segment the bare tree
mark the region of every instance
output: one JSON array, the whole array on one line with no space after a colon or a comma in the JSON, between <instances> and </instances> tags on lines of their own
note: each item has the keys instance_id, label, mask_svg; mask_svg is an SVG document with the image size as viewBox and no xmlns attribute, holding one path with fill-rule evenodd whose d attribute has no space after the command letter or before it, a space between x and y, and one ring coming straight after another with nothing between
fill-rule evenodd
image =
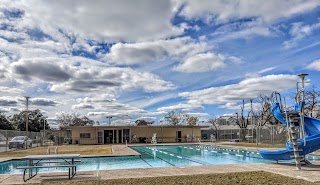
<instances>
[{"instance_id":1,"label":"bare tree","mask_svg":"<svg viewBox=\"0 0 320 185\"><path fill-rule=\"evenodd\" d=\"M80 118L80 114L77 112L73 112L71 113L62 113L57 117L57 121L59 125L64 126L80 126L93 125L94 123L94 121L85 116L81 117Z\"/></svg>"},{"instance_id":2,"label":"bare tree","mask_svg":"<svg viewBox=\"0 0 320 185\"><path fill-rule=\"evenodd\" d=\"M187 120L187 124L191 126L195 126L199 120L198 117L190 116L188 116Z\"/></svg>"},{"instance_id":3,"label":"bare tree","mask_svg":"<svg viewBox=\"0 0 320 185\"><path fill-rule=\"evenodd\" d=\"M241 112L239 117L238 112L237 114L236 112L238 121L236 122L237 124L240 128L241 129L246 129L249 123L249 112L246 118L244 115L245 102L243 98L242 105L240 106Z\"/></svg>"},{"instance_id":4,"label":"bare tree","mask_svg":"<svg viewBox=\"0 0 320 185\"><path fill-rule=\"evenodd\" d=\"M271 105L270 101L270 97L263 94L260 94L260 95L256 102L259 106L258 108L253 111L253 115L255 120L256 120L258 126L264 126L268 123L272 123L274 122L273 119L274 117L270 109Z\"/></svg>"},{"instance_id":5,"label":"bare tree","mask_svg":"<svg viewBox=\"0 0 320 185\"><path fill-rule=\"evenodd\" d=\"M318 105L320 104L320 91L313 85L311 88L305 91L305 113L311 116L312 117L320 117L319 113L317 111L319 110L316 110ZM315 114L317 115L314 115Z\"/></svg>"},{"instance_id":6,"label":"bare tree","mask_svg":"<svg viewBox=\"0 0 320 185\"><path fill-rule=\"evenodd\" d=\"M211 115L207 121L210 125L212 129L214 129L216 134L216 138L217 140L219 139L219 135L218 133L220 129L220 126L217 121L218 119L216 116L212 115Z\"/></svg>"},{"instance_id":7,"label":"bare tree","mask_svg":"<svg viewBox=\"0 0 320 185\"><path fill-rule=\"evenodd\" d=\"M166 114L164 118L167 124L170 125L180 125L183 121L183 115L184 115L181 111L177 110L173 110L175 111L171 111L167 113Z\"/></svg>"}]
</instances>

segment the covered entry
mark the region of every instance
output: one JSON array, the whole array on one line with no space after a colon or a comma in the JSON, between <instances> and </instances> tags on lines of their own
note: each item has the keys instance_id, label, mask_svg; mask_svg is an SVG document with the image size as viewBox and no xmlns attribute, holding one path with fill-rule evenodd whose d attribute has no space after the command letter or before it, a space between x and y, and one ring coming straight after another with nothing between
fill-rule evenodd
<instances>
[{"instance_id":1,"label":"covered entry","mask_svg":"<svg viewBox=\"0 0 320 185\"><path fill-rule=\"evenodd\" d=\"M122 143L129 142L129 138L130 130L128 129L113 129L111 130L104 130L104 144L111 144Z\"/></svg>"}]
</instances>

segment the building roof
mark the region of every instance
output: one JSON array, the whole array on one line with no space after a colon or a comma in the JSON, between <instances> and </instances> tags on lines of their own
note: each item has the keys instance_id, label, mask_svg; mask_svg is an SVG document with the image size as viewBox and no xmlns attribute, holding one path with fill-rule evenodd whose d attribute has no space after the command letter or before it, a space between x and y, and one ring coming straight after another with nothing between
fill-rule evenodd
<instances>
[{"instance_id":1,"label":"building roof","mask_svg":"<svg viewBox=\"0 0 320 185\"><path fill-rule=\"evenodd\" d=\"M120 126L112 126L101 125L97 126L63 126L62 125L61 130L66 130L74 128L110 128L133 128L131 127L140 128L178 128L176 127L183 128L205 128L209 126L198 126L180 125L175 125L177 126L171 125L146 125L138 126L134 125L130 126L131 125L124 126L126 125Z\"/></svg>"}]
</instances>

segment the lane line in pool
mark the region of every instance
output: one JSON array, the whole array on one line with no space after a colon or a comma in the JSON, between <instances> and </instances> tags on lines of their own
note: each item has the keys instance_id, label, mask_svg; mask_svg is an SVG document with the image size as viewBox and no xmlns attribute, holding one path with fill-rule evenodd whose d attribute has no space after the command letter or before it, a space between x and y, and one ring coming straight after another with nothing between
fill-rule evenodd
<instances>
[{"instance_id":1,"label":"lane line in pool","mask_svg":"<svg viewBox=\"0 0 320 185\"><path fill-rule=\"evenodd\" d=\"M203 165L208 165L211 164L200 160L194 159L190 157L186 156L182 154L178 154L173 152L170 152L178 156L179 155L180 157L181 155L183 159L197 163Z\"/></svg>"},{"instance_id":2,"label":"lane line in pool","mask_svg":"<svg viewBox=\"0 0 320 185\"><path fill-rule=\"evenodd\" d=\"M135 148L136 150L140 150L141 153L141 150L143 154L144 152L145 154L150 156L153 157L154 157L154 155L140 148L140 149ZM160 157L156 155L155 157L171 165L171 166L175 166L175 165Z\"/></svg>"}]
</instances>

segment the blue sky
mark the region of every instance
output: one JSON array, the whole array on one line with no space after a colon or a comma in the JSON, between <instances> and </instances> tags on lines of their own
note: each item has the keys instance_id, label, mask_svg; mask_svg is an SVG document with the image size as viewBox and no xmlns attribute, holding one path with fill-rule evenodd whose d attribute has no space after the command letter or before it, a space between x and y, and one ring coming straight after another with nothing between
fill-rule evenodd
<instances>
[{"instance_id":1,"label":"blue sky","mask_svg":"<svg viewBox=\"0 0 320 185\"><path fill-rule=\"evenodd\" d=\"M247 101L258 97L261 93L269 94L275 90L289 96L294 93L298 73L307 73L312 85L318 85L320 74L320 2L316 0L285 0L255 1L243 0L227 1L217 0L213 1L169 0L132 1L128 0L112 1L29 1L25 0L11 1L1 1L0 11L0 111L9 114L14 114L25 108L23 95L31 96L31 109L39 108L52 120L62 112L76 111L102 123L107 123L106 116L116 116L114 124L133 121L139 118L147 118L159 121L170 110L180 110L204 120L212 115L233 114L239 110L239 104L243 98Z\"/></svg>"}]
</instances>

